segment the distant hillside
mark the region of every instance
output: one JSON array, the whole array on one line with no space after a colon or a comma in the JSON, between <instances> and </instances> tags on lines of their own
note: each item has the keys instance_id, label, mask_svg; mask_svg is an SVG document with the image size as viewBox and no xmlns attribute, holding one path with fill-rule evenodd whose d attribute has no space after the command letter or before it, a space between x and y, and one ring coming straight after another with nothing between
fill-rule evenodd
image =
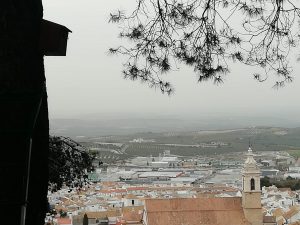
<instances>
[{"instance_id":1,"label":"distant hillside","mask_svg":"<svg viewBox=\"0 0 300 225\"><path fill-rule=\"evenodd\" d=\"M50 120L50 132L55 135L63 135L73 137L80 136L93 137L91 136L114 135L125 135L143 132L153 132L157 133L166 132L187 132L205 130L221 130L234 129L244 127L262 126L277 127L286 127L291 128L300 127L300 121L290 121L292 120L273 117L253 117L247 116L221 116L199 115L199 117L189 118L182 118L174 116L147 116L143 117L139 116L133 116L126 118L107 117L103 118L86 117L85 119L54 119Z\"/></svg>"},{"instance_id":2,"label":"distant hillside","mask_svg":"<svg viewBox=\"0 0 300 225\"><path fill-rule=\"evenodd\" d=\"M200 155L220 154L228 152L239 152L244 151L248 148L249 142L252 144L254 151L287 151L291 152L295 155L299 154L300 148L300 128L261 127L252 127L250 128L245 128L225 130L216 130L185 132L162 132L158 133L152 132L145 132L126 135L115 135L79 138L78 140L86 143L89 145L94 145L91 143L102 143L107 145L107 143L116 143L121 144L126 147L124 151L127 155L144 156L148 156L150 155L157 156L166 150L170 150L171 154L191 156Z\"/></svg>"},{"instance_id":3,"label":"distant hillside","mask_svg":"<svg viewBox=\"0 0 300 225\"><path fill-rule=\"evenodd\" d=\"M154 139L156 143L130 143L129 147L125 152L136 155L149 155L149 151L153 155L157 155L167 149L173 153L171 154L188 155L217 154L227 152L238 152L243 151L247 148L250 141L255 151L280 151L300 149L300 128L288 128L266 127L253 127L249 128L231 130L204 131L194 132L184 132L154 133L135 134L136 137L147 139ZM122 141L125 141L124 136Z\"/></svg>"}]
</instances>

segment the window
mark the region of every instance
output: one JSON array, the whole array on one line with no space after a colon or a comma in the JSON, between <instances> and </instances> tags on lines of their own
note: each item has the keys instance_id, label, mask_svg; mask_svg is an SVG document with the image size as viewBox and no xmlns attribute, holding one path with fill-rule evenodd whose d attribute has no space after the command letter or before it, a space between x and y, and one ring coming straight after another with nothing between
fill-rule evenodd
<instances>
[{"instance_id":1,"label":"window","mask_svg":"<svg viewBox=\"0 0 300 225\"><path fill-rule=\"evenodd\" d=\"M244 190L245 187L245 183L244 185L245 180L243 176L242 181L242 187Z\"/></svg>"},{"instance_id":2,"label":"window","mask_svg":"<svg viewBox=\"0 0 300 225\"><path fill-rule=\"evenodd\" d=\"M254 178L251 178L250 183L251 190L255 190L255 182Z\"/></svg>"}]
</instances>

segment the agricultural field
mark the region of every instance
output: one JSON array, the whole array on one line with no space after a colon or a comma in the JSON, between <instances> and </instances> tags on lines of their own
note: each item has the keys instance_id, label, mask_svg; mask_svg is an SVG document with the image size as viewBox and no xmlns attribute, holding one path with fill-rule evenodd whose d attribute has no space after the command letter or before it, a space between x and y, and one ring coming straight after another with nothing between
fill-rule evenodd
<instances>
[{"instance_id":1,"label":"agricultural field","mask_svg":"<svg viewBox=\"0 0 300 225\"><path fill-rule=\"evenodd\" d=\"M135 156L157 156L166 150L170 150L171 154L182 156L213 155L226 153L246 151L250 142L254 151L287 151L292 155L296 157L300 156L300 128L288 129L289 128L266 127L253 127L248 128L229 130L203 131L187 132L168 132L158 133L148 132L126 135L92 138L86 141L87 144L94 147L93 151L97 150L100 155L110 154L118 156L112 159L122 159Z\"/></svg>"},{"instance_id":2,"label":"agricultural field","mask_svg":"<svg viewBox=\"0 0 300 225\"><path fill-rule=\"evenodd\" d=\"M287 152L296 159L300 157L300 147L299 149L295 150L297 149L293 150L288 150Z\"/></svg>"}]
</instances>

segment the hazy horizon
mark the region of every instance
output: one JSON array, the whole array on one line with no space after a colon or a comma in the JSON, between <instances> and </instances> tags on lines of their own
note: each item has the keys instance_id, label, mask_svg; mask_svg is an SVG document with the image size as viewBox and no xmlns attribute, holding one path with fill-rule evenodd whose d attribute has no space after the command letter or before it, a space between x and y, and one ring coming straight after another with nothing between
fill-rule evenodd
<instances>
[{"instance_id":1,"label":"hazy horizon","mask_svg":"<svg viewBox=\"0 0 300 225\"><path fill-rule=\"evenodd\" d=\"M280 127L284 129L300 128L300 120L295 120L287 118L255 116L241 116L225 115L221 116L215 115L202 115L197 118L188 117L184 118L179 116L171 115L155 115L141 116L140 114L136 115L124 115L120 116L95 114L97 115L84 116L80 118L54 119L50 120L50 132L52 135L67 136L75 138L78 136L93 137L112 135L128 135L132 134L153 132L153 133L176 132L190 132L210 130L227 130L244 128L265 127Z\"/></svg>"}]
</instances>

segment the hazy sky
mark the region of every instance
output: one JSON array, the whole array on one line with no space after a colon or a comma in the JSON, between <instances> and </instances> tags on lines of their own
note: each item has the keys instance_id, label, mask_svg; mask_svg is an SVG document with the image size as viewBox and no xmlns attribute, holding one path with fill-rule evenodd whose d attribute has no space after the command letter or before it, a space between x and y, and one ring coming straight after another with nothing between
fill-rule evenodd
<instances>
[{"instance_id":1,"label":"hazy sky","mask_svg":"<svg viewBox=\"0 0 300 225\"><path fill-rule=\"evenodd\" d=\"M224 84L217 86L210 82L202 83L197 83L197 76L192 69L181 66L180 70L172 72L165 77L172 82L176 92L170 97L147 87L147 85L123 79L121 72L123 59L121 57L108 55L108 48L120 45L126 41L117 38L119 30L116 24L108 24L109 13L119 9L128 10L135 5L135 0L44 0L44 18L64 25L74 32L69 35L67 57L45 57L45 63L49 100L50 118L77 118L83 115L107 113L122 114L126 113L145 114L153 113L157 115L162 114L187 115L208 114L213 113L220 114L225 113L244 114L248 116L252 114L267 114L273 115L282 114L291 115L297 118L300 111L299 97L300 93L300 76L296 77L300 68L300 63L295 64L294 71L295 79L293 83L279 90L271 89L275 81L270 80L263 83L256 82L252 77L253 68L233 64Z\"/></svg>"}]
</instances>

